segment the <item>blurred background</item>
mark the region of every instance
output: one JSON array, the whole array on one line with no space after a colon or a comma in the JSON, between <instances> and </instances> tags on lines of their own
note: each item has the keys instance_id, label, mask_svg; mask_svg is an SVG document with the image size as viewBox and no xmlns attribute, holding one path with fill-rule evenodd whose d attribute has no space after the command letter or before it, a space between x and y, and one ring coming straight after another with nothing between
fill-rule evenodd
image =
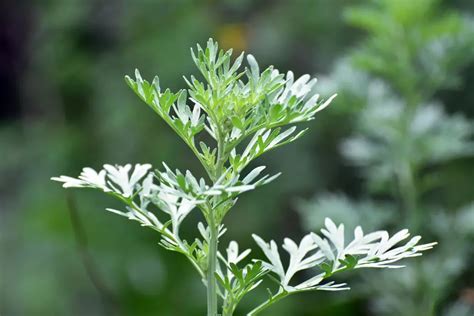
<instances>
[{"instance_id":1,"label":"blurred background","mask_svg":"<svg viewBox=\"0 0 474 316\"><path fill-rule=\"evenodd\" d=\"M355 271L342 276L353 288L347 293L308 293L290 298L275 305L264 315L427 315L474 316L474 180L474 19L473 0L363 0L233 1L78 0L8 1L0 2L0 312L1 316L84 315L205 315L205 291L197 274L179 255L159 248L157 234L103 211L105 207L114 207L114 202L95 192L66 192L48 178L62 174L77 175L83 166L98 168L104 163L150 162L157 166L164 160L174 167L203 172L187 147L127 87L122 77L138 68L147 79L159 74L162 84L175 90L185 86L181 75L196 74L188 48L213 37L225 48L254 53L262 66L273 64L282 71L292 70L299 75L309 73L321 79L317 87L322 95L340 94L333 105L308 124L309 133L299 141L262 157L261 162L274 172L284 172L277 182L243 196L225 221L229 229L224 242L234 238L260 255L250 238L252 231L281 242L284 236L300 238L305 231L318 231L327 215L350 229L360 223L364 229L386 229L392 232L406 226L428 241L438 240L439 246L424 257L409 261L407 269L396 271ZM235 315L242 315L267 295L264 290L244 300Z\"/></svg>"}]
</instances>

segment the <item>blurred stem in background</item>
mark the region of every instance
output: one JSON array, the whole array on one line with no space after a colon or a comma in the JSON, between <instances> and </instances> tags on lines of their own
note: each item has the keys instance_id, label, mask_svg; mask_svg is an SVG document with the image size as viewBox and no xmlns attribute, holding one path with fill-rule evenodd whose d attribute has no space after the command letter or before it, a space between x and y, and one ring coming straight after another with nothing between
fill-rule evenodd
<instances>
[{"instance_id":1,"label":"blurred stem in background","mask_svg":"<svg viewBox=\"0 0 474 316\"><path fill-rule=\"evenodd\" d=\"M84 227L77 207L77 203L73 193L69 192L66 195L69 214L72 227L76 242L78 254L82 261L85 270L91 282L99 294L103 305L105 315L121 315L119 302L115 299L114 295L106 285L101 274L90 253L88 245L88 240L86 231Z\"/></svg>"},{"instance_id":2,"label":"blurred stem in background","mask_svg":"<svg viewBox=\"0 0 474 316\"><path fill-rule=\"evenodd\" d=\"M409 158L411 131L411 123L416 113L416 109L417 103L408 101L416 97L410 95L405 98L406 107L401 115L400 134L401 144L394 145L399 147L399 154L397 158L398 162L398 166L395 177L397 180L400 203L405 213L407 222L406 225L415 231L418 231L420 211L417 207L417 190L415 182L415 170Z\"/></svg>"}]
</instances>

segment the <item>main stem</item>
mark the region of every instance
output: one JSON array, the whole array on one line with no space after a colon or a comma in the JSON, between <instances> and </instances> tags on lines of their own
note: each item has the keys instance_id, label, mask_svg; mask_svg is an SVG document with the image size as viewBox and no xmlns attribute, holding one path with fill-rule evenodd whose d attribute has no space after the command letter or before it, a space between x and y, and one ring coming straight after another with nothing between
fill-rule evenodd
<instances>
[{"instance_id":1,"label":"main stem","mask_svg":"<svg viewBox=\"0 0 474 316\"><path fill-rule=\"evenodd\" d=\"M218 232L218 228L216 224L215 225L214 215L212 211L209 221L210 234L209 243L208 261L207 280L207 298L208 316L217 316L218 311L217 298L216 278L215 273L216 273L217 257Z\"/></svg>"},{"instance_id":2,"label":"main stem","mask_svg":"<svg viewBox=\"0 0 474 316\"><path fill-rule=\"evenodd\" d=\"M217 316L218 314L217 282L215 274L217 271L217 267L218 235L219 223L216 222L216 209L209 208L209 214L208 223L210 231L209 241L208 258L207 283L207 294L208 316ZM224 147L225 146L221 132L219 130L218 137L218 155L214 175L214 181L217 181L220 177L222 173L222 169L225 162Z\"/></svg>"}]
</instances>

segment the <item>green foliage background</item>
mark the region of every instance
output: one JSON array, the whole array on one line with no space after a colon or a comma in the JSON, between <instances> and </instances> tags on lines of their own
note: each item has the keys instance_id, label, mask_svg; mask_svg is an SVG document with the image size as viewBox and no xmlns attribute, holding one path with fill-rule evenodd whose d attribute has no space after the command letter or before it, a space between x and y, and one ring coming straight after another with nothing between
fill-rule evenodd
<instances>
[{"instance_id":1,"label":"green foliage background","mask_svg":"<svg viewBox=\"0 0 474 316\"><path fill-rule=\"evenodd\" d=\"M50 1L3 3L0 12L0 33L6 44L1 48L0 63L1 68L0 169L0 315L204 315L205 292L191 267L177 255L160 250L157 236L102 210L108 205L99 193L82 192L69 196L48 178L60 174L78 174L82 166L100 167L103 163L150 162L156 165L165 160L179 169L191 168L195 174L202 172L191 153L162 121L138 101L123 81L123 75L138 67L147 79L159 73L162 84L175 90L184 86L182 75L196 72L189 54L189 47L213 37L226 47L253 53L262 65L274 64L278 69L319 75L323 92L342 92L335 104L319 115L304 138L262 158L271 171L284 171L279 180L243 197L227 220L228 232L224 239L235 239L257 251L249 235L256 231L264 238L301 237L303 229L317 229L320 210L341 209L342 221L359 221L366 229L404 226L410 222L398 208L378 202L386 200L387 191L367 189L359 167L349 164L339 149L345 139L360 132L359 120L369 104L363 93L374 78L394 82L395 90L402 93L424 85L418 73L391 55L396 49L411 48L417 39L386 42L390 30L383 16L361 14L353 5L384 1L313 0L283 1L106 1ZM379 315L370 299L375 293L368 287L359 287L365 281L353 284L352 294L313 293L292 297L272 308L268 315ZM457 113L471 119L464 131L472 127L474 92L474 52L466 48L452 53L450 67L457 67L450 84L437 85L435 91L421 101L434 98L443 104L446 114ZM445 164L436 171L437 189L431 192L430 209L457 209L474 201L472 151ZM468 258L463 268L454 273L436 302L434 314L444 314L453 301L474 305L474 268ZM451 249L463 246L462 256L472 255L471 236L457 234L454 212L437 221L425 215L419 233L431 232L426 226L445 225L443 232ZM453 16L474 14L472 1L424 1L443 12L451 10ZM410 27L419 27L424 21L417 20L417 1L403 1L406 5L395 13ZM426 23L425 38L438 38L454 27L450 22ZM326 192L348 195L335 209L332 198L301 203ZM382 95L377 99L380 106L391 103L392 95ZM434 57L427 60L429 67L441 66ZM426 290L439 276L428 275ZM241 303L251 306L260 299L251 298ZM371 39L354 23L375 34ZM402 305L409 293L396 294ZM383 275L371 270L373 280ZM423 174L433 166L423 164ZM437 79L428 72L426 81ZM419 260L439 260L428 256Z\"/></svg>"}]
</instances>

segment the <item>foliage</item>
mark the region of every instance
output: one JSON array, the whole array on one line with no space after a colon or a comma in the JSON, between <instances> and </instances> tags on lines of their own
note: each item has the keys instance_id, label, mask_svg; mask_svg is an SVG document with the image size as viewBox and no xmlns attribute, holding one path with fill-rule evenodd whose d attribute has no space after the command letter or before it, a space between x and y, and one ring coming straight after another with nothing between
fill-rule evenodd
<instances>
[{"instance_id":1,"label":"foliage","mask_svg":"<svg viewBox=\"0 0 474 316\"><path fill-rule=\"evenodd\" d=\"M248 67L241 71L244 54L231 61L232 51L219 50L217 43L210 39L204 49L198 45L196 52L191 50L193 59L205 82L201 82L193 76L185 80L189 87L175 93L168 89L162 90L157 76L151 83L143 79L137 70L134 79L126 76L127 83L138 96L161 117L186 144L200 161L210 181L193 176L191 172L172 171L166 164L163 171L151 171L151 164L142 164L119 166L105 165L101 171L86 167L78 178L64 176L53 178L65 187L94 188L113 196L125 204L125 210L107 209L155 230L161 235L161 245L166 249L183 254L193 265L202 278L208 294L208 316L215 316L219 313L218 297L222 298L222 315L232 315L237 305L243 297L258 286L265 275L276 274L280 289L265 302L248 313L254 315L291 293L314 290L335 290L346 289L340 284L322 282L337 272L364 267L400 267L391 264L404 258L418 256L423 251L431 248L435 243L417 245L421 237L414 237L402 246L397 245L409 236L407 230L402 230L390 238L384 230L365 235L360 227L355 229L353 242L344 245L344 225L337 226L328 218L321 237L313 233L304 237L299 245L287 238L282 246L290 255L288 269L284 270L275 242L266 243L258 236L253 237L270 262L255 259L246 265L239 264L250 252L246 250L239 255L237 242L230 242L226 258L218 249L219 238L226 230L223 225L224 217L234 205L241 194L270 182L278 176L260 175L265 167L257 167L243 175L244 171L252 161L267 151L292 142L302 136L305 130L297 132L294 124L312 120L318 112L327 107L335 95L322 101L313 88L316 81L306 74L296 79L292 72L282 74L271 66L262 71L252 55L246 55ZM192 242L180 236L180 224L195 209L199 209L207 224L197 224L200 235ZM296 286L291 286L290 281L296 272L320 266L321 272Z\"/></svg>"}]
</instances>

